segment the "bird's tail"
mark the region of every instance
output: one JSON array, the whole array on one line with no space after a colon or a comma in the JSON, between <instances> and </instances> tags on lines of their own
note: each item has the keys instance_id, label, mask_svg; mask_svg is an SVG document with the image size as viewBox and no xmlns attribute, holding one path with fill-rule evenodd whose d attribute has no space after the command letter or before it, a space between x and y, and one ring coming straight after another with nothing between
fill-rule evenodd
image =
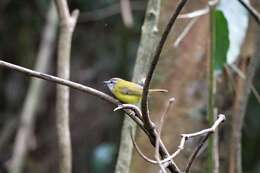
<instances>
[{"instance_id":1,"label":"bird's tail","mask_svg":"<svg viewBox=\"0 0 260 173\"><path fill-rule=\"evenodd\" d=\"M164 89L149 89L149 93L160 92L164 93L168 92L168 90Z\"/></svg>"}]
</instances>

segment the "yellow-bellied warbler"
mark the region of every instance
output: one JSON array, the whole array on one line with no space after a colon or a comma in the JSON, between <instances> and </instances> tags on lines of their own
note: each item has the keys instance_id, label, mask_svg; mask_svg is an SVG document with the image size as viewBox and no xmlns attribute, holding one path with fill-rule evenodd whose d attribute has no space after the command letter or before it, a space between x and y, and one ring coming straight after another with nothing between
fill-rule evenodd
<instances>
[{"instance_id":1,"label":"yellow-bellied warbler","mask_svg":"<svg viewBox=\"0 0 260 173\"><path fill-rule=\"evenodd\" d=\"M104 83L109 89L112 93L118 100L124 102L122 103L127 103L134 104L139 102L142 96L143 91L143 87L140 85L133 82L128 81L118 78L111 78L110 80L106 81L104 81ZM163 89L151 89L150 88L149 93L154 92L167 92L167 90Z\"/></svg>"}]
</instances>

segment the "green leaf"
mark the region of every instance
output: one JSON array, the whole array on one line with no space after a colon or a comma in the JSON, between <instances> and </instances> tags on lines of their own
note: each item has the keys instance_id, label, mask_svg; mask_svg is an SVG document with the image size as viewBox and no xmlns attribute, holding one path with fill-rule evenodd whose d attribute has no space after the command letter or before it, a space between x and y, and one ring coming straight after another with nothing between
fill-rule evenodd
<instances>
[{"instance_id":1,"label":"green leaf","mask_svg":"<svg viewBox=\"0 0 260 173\"><path fill-rule=\"evenodd\" d=\"M222 11L216 9L213 13L213 37L212 43L213 45L214 70L218 70L216 71L222 70L227 61L227 54L229 46L229 38L228 23Z\"/></svg>"}]
</instances>

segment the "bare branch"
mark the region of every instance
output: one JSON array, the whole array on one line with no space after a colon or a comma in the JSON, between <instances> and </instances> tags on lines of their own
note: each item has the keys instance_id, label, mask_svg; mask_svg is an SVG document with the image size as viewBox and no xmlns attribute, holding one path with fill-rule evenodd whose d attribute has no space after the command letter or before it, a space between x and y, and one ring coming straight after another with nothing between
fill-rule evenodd
<instances>
[{"instance_id":1,"label":"bare branch","mask_svg":"<svg viewBox=\"0 0 260 173\"><path fill-rule=\"evenodd\" d=\"M202 138L195 150L193 152L191 156L192 157L190 157L185 169L185 173L189 173L192 163L193 163L202 147L206 141L207 141L210 136L210 133L207 134L203 137Z\"/></svg>"},{"instance_id":2,"label":"bare branch","mask_svg":"<svg viewBox=\"0 0 260 173\"><path fill-rule=\"evenodd\" d=\"M221 114L220 115L219 113L218 118L212 126L211 128L205 129L195 133L187 134L182 134L183 137L190 138L197 136L203 135L207 133L211 133L215 132L216 129L219 125L221 123L224 121L225 121L225 115Z\"/></svg>"},{"instance_id":3,"label":"bare branch","mask_svg":"<svg viewBox=\"0 0 260 173\"><path fill-rule=\"evenodd\" d=\"M177 38L176 41L175 41L173 46L176 48L184 38L189 32L194 24L198 21L198 18L195 18L191 20L181 33Z\"/></svg>"},{"instance_id":4,"label":"bare branch","mask_svg":"<svg viewBox=\"0 0 260 173\"><path fill-rule=\"evenodd\" d=\"M213 164L213 171L211 172L215 173L219 173L219 164L220 166L219 159L219 130L216 130L213 135L213 159L214 163ZM217 108L215 108L214 111L214 120L218 119L217 118Z\"/></svg>"},{"instance_id":5,"label":"bare branch","mask_svg":"<svg viewBox=\"0 0 260 173\"><path fill-rule=\"evenodd\" d=\"M126 27L130 28L132 27L134 22L133 20L133 16L131 7L130 0L120 0L121 9L121 13L124 24Z\"/></svg>"},{"instance_id":6,"label":"bare branch","mask_svg":"<svg viewBox=\"0 0 260 173\"><path fill-rule=\"evenodd\" d=\"M123 109L129 109L135 112L137 117L141 120L142 120L142 115L140 110L139 107L135 106L137 105L129 104L120 104L122 105L117 105L119 106L112 111L115 111Z\"/></svg>"},{"instance_id":7,"label":"bare branch","mask_svg":"<svg viewBox=\"0 0 260 173\"><path fill-rule=\"evenodd\" d=\"M150 134L148 135L150 140L153 145L155 145L157 132L154 128L154 125L150 118L148 111L148 106L147 99L149 88L150 83L156 66L158 62L163 46L171 29L177 18L177 17L188 0L181 0L177 5L176 9L173 14L168 23L163 33L160 41L156 49L155 53L153 57L152 62L147 75L144 86L143 91L143 95L141 103L141 108L144 122L144 126ZM163 144L161 142L160 147L160 153L163 159L164 158L169 156L169 154L167 150ZM180 171L177 166L172 160L171 163L168 167L172 172L180 172Z\"/></svg>"},{"instance_id":8,"label":"bare branch","mask_svg":"<svg viewBox=\"0 0 260 173\"><path fill-rule=\"evenodd\" d=\"M147 3L147 7L145 15L145 19L142 28L142 32L140 42L138 49L136 61L134 69L133 76L132 80L137 83L140 83L146 74L154 51L154 49L157 44L159 39L158 26L159 25L160 9L161 0L148 0ZM130 167L132 159L132 155L134 147L131 141L131 138L129 132L129 125L135 133L136 129L136 125L131 121L127 118L125 118L123 123L121 135L119 151L116 165L114 173L122 173L122 172L126 173L130 172ZM150 135L146 130L148 136Z\"/></svg>"},{"instance_id":9,"label":"bare branch","mask_svg":"<svg viewBox=\"0 0 260 173\"><path fill-rule=\"evenodd\" d=\"M181 13L178 17L178 19L182 19L193 18L199 17L203 15L205 15L209 13L209 7L207 7L209 6L205 7L202 9L196 10L188 13L182 14Z\"/></svg>"},{"instance_id":10,"label":"bare branch","mask_svg":"<svg viewBox=\"0 0 260 173\"><path fill-rule=\"evenodd\" d=\"M249 4L251 3L248 3L243 0L238 0L241 4L242 5L244 6L255 20L258 24L259 26L260 24L260 15L259 13L256 9L252 8L254 7Z\"/></svg>"},{"instance_id":11,"label":"bare branch","mask_svg":"<svg viewBox=\"0 0 260 173\"><path fill-rule=\"evenodd\" d=\"M160 157L159 154L157 158L156 156L156 159L159 165L160 169L159 173L163 172L161 173L167 173L166 168L169 164L168 163L164 165L160 162Z\"/></svg>"},{"instance_id":12,"label":"bare branch","mask_svg":"<svg viewBox=\"0 0 260 173\"><path fill-rule=\"evenodd\" d=\"M156 140L156 136L157 134L152 121L151 120L148 111L148 105L147 100L150 83L156 66L160 57L161 52L164 44L172 27L181 11L185 5L188 0L181 0L177 5L177 6L166 27L163 33L160 41L157 47L151 63L144 85L143 90L143 94L141 102L141 109L143 117L144 125L150 134L148 135L150 139L152 144L155 145ZM160 147L160 153L163 158L170 156L167 150L164 145L163 146L161 142ZM172 172L180 172L180 171L177 166L172 160L171 163L168 167Z\"/></svg>"},{"instance_id":13,"label":"bare branch","mask_svg":"<svg viewBox=\"0 0 260 173\"><path fill-rule=\"evenodd\" d=\"M140 110L137 106L130 104L121 104L117 106L113 111L123 110L121 109L123 109L139 126L140 127L141 127L143 131L147 134L147 130L144 127L144 125L142 121L142 115ZM134 112L129 111L127 110L131 110Z\"/></svg>"},{"instance_id":14,"label":"bare branch","mask_svg":"<svg viewBox=\"0 0 260 173\"><path fill-rule=\"evenodd\" d=\"M188 0L181 0L177 5L176 9L175 9L173 14L168 23L163 33L160 41L156 49L153 59L146 78L143 90L143 95L141 103L141 108L144 121L144 124L146 128L152 130L153 132L153 125L148 113L148 105L147 100L150 83L156 66L160 57L161 52L164 44L172 27L181 11L185 5Z\"/></svg>"},{"instance_id":15,"label":"bare branch","mask_svg":"<svg viewBox=\"0 0 260 173\"><path fill-rule=\"evenodd\" d=\"M178 146L178 150L174 152L171 156L166 158L167 159L161 160L161 163L163 163L167 162L172 159L176 157L180 152L180 151L184 149L185 142L189 139L194 137L201 136L206 134L206 137L209 133L210 134L214 133L216 129L221 123L225 121L225 115L221 114L220 115L219 113L218 118L214 123L211 128L205 129L198 132L188 134L184 134L180 135L182 136L181 142L180 140L180 145ZM201 150L200 149L204 143L203 141L203 143L199 149L197 150ZM207 140L209 136L208 136L206 140L205 138L205 142ZM197 154L196 152L195 154ZM195 155L194 157L196 157Z\"/></svg>"},{"instance_id":16,"label":"bare branch","mask_svg":"<svg viewBox=\"0 0 260 173\"><path fill-rule=\"evenodd\" d=\"M60 20L65 22L66 20L66 19L70 18L69 10L68 9L66 0L55 0L56 5L58 13L59 14Z\"/></svg>"},{"instance_id":17,"label":"bare branch","mask_svg":"<svg viewBox=\"0 0 260 173\"><path fill-rule=\"evenodd\" d=\"M252 92L254 95L258 103L260 104L260 96L257 90L253 84L252 83L250 87L252 91Z\"/></svg>"},{"instance_id":18,"label":"bare branch","mask_svg":"<svg viewBox=\"0 0 260 173\"><path fill-rule=\"evenodd\" d=\"M199 135L203 135L206 134L201 140L196 148L192 154L187 164L185 169L185 173L189 173L189 171L191 167L191 166L198 154L200 150L204 144L208 139L212 133L214 133L216 129L221 123L225 121L225 115L221 114L219 114L216 121L215 122L211 128L207 129L205 130L207 131L203 131L203 130L199 132L192 134L184 135L189 138L192 137L194 137Z\"/></svg>"},{"instance_id":19,"label":"bare branch","mask_svg":"<svg viewBox=\"0 0 260 173\"><path fill-rule=\"evenodd\" d=\"M166 108L161 117L158 128L158 134L156 136L155 154L155 157L157 161L158 162L162 172L165 173L166 173L165 167L166 166L161 163L161 161L159 151L159 145L161 138L161 134L162 128L164 124L164 122L169 111L172 105L173 101L175 101L175 98L174 97L170 98L167 104Z\"/></svg>"},{"instance_id":20,"label":"bare branch","mask_svg":"<svg viewBox=\"0 0 260 173\"><path fill-rule=\"evenodd\" d=\"M106 94L93 88L74 82L57 77L43 73L42 73L32 70L16 65L0 60L0 66L1 66L20 72L26 74L26 75L38 78L51 82L67 86L74 89L78 90L87 94L89 94L97 97L112 104L117 106L122 105L119 101L109 95ZM134 120L137 124L142 128L143 125L139 121L135 121L137 119L132 117L134 116L129 112L126 110L124 110L127 115Z\"/></svg>"},{"instance_id":21,"label":"bare branch","mask_svg":"<svg viewBox=\"0 0 260 173\"><path fill-rule=\"evenodd\" d=\"M32 70L16 65L0 60L0 66L1 66L17 71L33 77L40 78L44 80L46 80L50 82L56 83L67 86L72 88L97 97L116 105L120 104L120 102L112 97L102 92L87 86L82 85L78 83L67 80L57 77L43 73Z\"/></svg>"},{"instance_id":22,"label":"bare branch","mask_svg":"<svg viewBox=\"0 0 260 173\"><path fill-rule=\"evenodd\" d=\"M219 125L223 122L225 121L225 115L221 114L219 114L217 119L212 126L212 127L195 133L187 134L181 134L182 138L178 147L178 150L174 152L171 156L168 157L163 160L158 159L158 155L155 157L157 157L156 160L151 159L144 155L140 149L137 145L133 138L132 131L130 131L133 144L135 147L138 153L143 159L152 164L159 164L159 165L164 172L165 165L162 165L168 162L175 157L183 150L185 146L185 142L189 139L194 137L201 136L205 135L200 142L194 151L189 160L186 167L185 172L186 173L188 173L190 168L196 157L203 145L205 143L212 133L214 133ZM158 137L156 138L160 140L159 136L157 135ZM157 149L158 145L158 143L156 146Z\"/></svg>"},{"instance_id":23,"label":"bare branch","mask_svg":"<svg viewBox=\"0 0 260 173\"><path fill-rule=\"evenodd\" d=\"M142 153L141 149L140 149L135 141L133 135L134 137L132 129L130 129L130 134L132 142L134 146L134 147L139 155L146 161L149 163L153 164L157 164L159 163L155 160L151 159L146 156L144 156L146 155Z\"/></svg>"},{"instance_id":24,"label":"bare branch","mask_svg":"<svg viewBox=\"0 0 260 173\"><path fill-rule=\"evenodd\" d=\"M243 71L240 70L237 66L233 64L228 64L230 65L226 66L227 70L229 70L229 66L234 72L236 72L241 79L246 80L246 76ZM260 105L260 96L255 87L252 82L250 88L252 92L256 98L256 99ZM233 80L233 78L230 79Z\"/></svg>"},{"instance_id":25,"label":"bare branch","mask_svg":"<svg viewBox=\"0 0 260 173\"><path fill-rule=\"evenodd\" d=\"M155 47L159 38L158 24L159 20L160 8L160 0L149 0L148 3L146 13L145 21L142 27L142 36L140 46L138 50L138 54L137 61L134 71L134 75L133 80L135 81L139 81L146 76L148 69L146 67L150 66L150 63L154 54ZM130 155L131 151L132 145L127 145L127 142L131 140L130 135L126 134L124 129L128 126L132 124L126 119L124 122L123 130L121 138L120 150L115 172L119 173L120 172L127 172L130 164L131 156L126 156L124 153L128 153ZM153 122L150 122L150 126L149 131L146 131L150 141L153 146L155 146L156 133L157 133L153 126ZM170 155L166 148L164 144L160 140L160 155L164 158ZM172 160L171 163L167 168L173 173L178 173L180 172L175 163Z\"/></svg>"},{"instance_id":26,"label":"bare branch","mask_svg":"<svg viewBox=\"0 0 260 173\"><path fill-rule=\"evenodd\" d=\"M32 134L35 120L36 116L36 112L40 103L42 95L42 92L40 92L42 89L44 84L42 80L32 79L30 83L29 87L21 113L20 121L18 121L18 128L14 144L13 154L11 160L10 172L15 173L23 172L23 168L24 162L26 158L28 149L28 142ZM49 65L50 60L54 49L54 44L56 39L56 35L58 23L58 19L55 8L53 3L51 1L47 15L47 20L42 34L42 38L39 49L36 59L35 70L43 72L47 72Z\"/></svg>"},{"instance_id":27,"label":"bare branch","mask_svg":"<svg viewBox=\"0 0 260 173\"><path fill-rule=\"evenodd\" d=\"M122 104L124 105L119 105L118 107L114 109L114 111L122 109L125 111L127 110L125 109L130 109L135 112L135 113L136 114L131 116L131 113L129 113L127 114L135 120L135 121L142 129L147 135L151 140L150 134L150 133L144 126L142 121L136 117L138 113L139 114L141 114L138 116L142 117L140 110L137 106L129 104ZM160 150L161 157L162 156L166 155L170 156L160 138L159 139L157 138L155 139L157 140L155 145L152 141L150 142L157 148L158 154ZM150 159L144 155L135 143L135 142L136 141L132 140L134 143L132 143L136 146L134 146L137 150L141 156L142 157L146 160L149 161L149 160L151 161L153 159ZM166 110L163 115L164 118L165 116L168 112L172 103L175 99L174 98L170 98ZM167 162L171 161L172 165L175 167L177 172L180 172L179 169L175 163L170 159ZM161 162L157 162L159 161L153 163L157 163L161 165ZM155 135L158 136L158 134L155 130ZM169 166L169 163L168 162L166 168L167 167ZM165 164L166 166L166 162L162 164ZM131 133L133 131L132 129Z\"/></svg>"},{"instance_id":28,"label":"bare branch","mask_svg":"<svg viewBox=\"0 0 260 173\"><path fill-rule=\"evenodd\" d=\"M57 85L56 102L56 124L58 140L59 157L59 161L60 173L70 173L72 169L72 158L71 143L69 125L69 99L70 95L68 87L61 85ZM60 29L58 47L57 70L57 75L62 78L66 79L70 79L70 61L71 47L72 35L74 31L77 20L79 14L79 10L75 10L70 14L68 5L66 0L55 0L59 18L60 20Z\"/></svg>"}]
</instances>

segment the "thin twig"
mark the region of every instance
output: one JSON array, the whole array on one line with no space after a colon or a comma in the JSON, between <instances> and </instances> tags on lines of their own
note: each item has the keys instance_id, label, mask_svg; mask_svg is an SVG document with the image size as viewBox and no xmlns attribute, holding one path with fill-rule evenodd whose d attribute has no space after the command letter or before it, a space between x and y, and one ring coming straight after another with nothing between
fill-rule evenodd
<instances>
[{"instance_id":1,"label":"thin twig","mask_svg":"<svg viewBox=\"0 0 260 173\"><path fill-rule=\"evenodd\" d=\"M165 167L166 166L162 164L161 161L159 153L159 143L161 139L161 134L162 128L164 124L164 122L169 111L175 98L173 97L174 98L170 98L167 104L166 108L161 117L158 128L158 133L156 137L155 155L155 157L157 161L158 162L162 172L165 173L166 173Z\"/></svg>"},{"instance_id":2,"label":"thin twig","mask_svg":"<svg viewBox=\"0 0 260 173\"><path fill-rule=\"evenodd\" d=\"M196 134L195 136L198 135L202 135L206 134L201 140L200 142L192 154L191 157L190 157L185 169L185 173L189 173L189 171L191 167L191 166L198 154L204 144L208 139L212 133L214 133L217 128L220 124L221 123L224 121L225 121L225 115L221 114L220 114L215 122L211 128L195 133ZM194 137L194 135L194 134L190 135L187 135L188 138L193 137Z\"/></svg>"},{"instance_id":3,"label":"thin twig","mask_svg":"<svg viewBox=\"0 0 260 173\"><path fill-rule=\"evenodd\" d=\"M135 141L133 135L134 137L132 129L130 129L130 133L131 139L135 149L136 149L137 152L140 156L142 158L149 163L153 164L157 164L159 163L155 160L151 159L146 156L144 156L146 155L142 153L141 149L140 149Z\"/></svg>"},{"instance_id":4,"label":"thin twig","mask_svg":"<svg viewBox=\"0 0 260 173\"><path fill-rule=\"evenodd\" d=\"M154 164L163 164L167 162L169 162L169 160L171 160L169 157L163 160L157 161L159 160L154 160L150 158L147 157L141 150L138 146L136 142L135 141L132 136L134 135L131 134L132 141L135 148L137 152L143 159L149 163ZM180 143L183 143L183 139L185 138L182 138L182 142Z\"/></svg>"},{"instance_id":5,"label":"thin twig","mask_svg":"<svg viewBox=\"0 0 260 173\"><path fill-rule=\"evenodd\" d=\"M251 89L251 90L255 97L259 105L260 103L260 96L257 90L253 84L252 83L250 87Z\"/></svg>"},{"instance_id":6,"label":"thin twig","mask_svg":"<svg viewBox=\"0 0 260 173\"><path fill-rule=\"evenodd\" d=\"M148 113L148 105L147 100L150 83L156 66L159 60L162 49L170 31L178 16L188 0L181 0L177 5L176 9L175 9L173 14L170 19L163 33L159 43L156 49L153 59L147 75L146 78L143 89L143 94L141 104L141 108L144 121L144 124L147 129L149 129L153 131L153 124Z\"/></svg>"},{"instance_id":7,"label":"thin twig","mask_svg":"<svg viewBox=\"0 0 260 173\"><path fill-rule=\"evenodd\" d=\"M189 13L181 14L178 16L178 19L186 19L199 17L205 15L209 13L209 7L207 7L209 6L205 7L201 9L190 12Z\"/></svg>"},{"instance_id":8,"label":"thin twig","mask_svg":"<svg viewBox=\"0 0 260 173\"><path fill-rule=\"evenodd\" d=\"M214 158L213 161L214 159L213 171L211 172L215 173L219 173L219 130L216 130L213 135L213 157ZM217 108L215 108L214 111L214 120L218 119L217 118Z\"/></svg>"},{"instance_id":9,"label":"thin twig","mask_svg":"<svg viewBox=\"0 0 260 173\"><path fill-rule=\"evenodd\" d=\"M124 25L129 28L131 28L132 27L134 22L133 19L132 9L131 7L130 0L120 0L121 11L121 15L123 20Z\"/></svg>"},{"instance_id":10,"label":"thin twig","mask_svg":"<svg viewBox=\"0 0 260 173\"><path fill-rule=\"evenodd\" d=\"M225 115L221 114L219 114L217 119L214 123L211 128L205 129L195 133L187 134L185 134L181 135L188 138L188 139L191 138L202 135L209 133L214 133L217 128L219 125L221 123L225 121Z\"/></svg>"},{"instance_id":11,"label":"thin twig","mask_svg":"<svg viewBox=\"0 0 260 173\"><path fill-rule=\"evenodd\" d=\"M51 82L67 86L72 88L97 97L116 105L120 104L120 102L112 97L102 92L90 87L74 82L57 77L43 73L32 70L16 65L0 60L0 66L1 66L20 72L26 74L26 75L42 79Z\"/></svg>"},{"instance_id":12,"label":"thin twig","mask_svg":"<svg viewBox=\"0 0 260 173\"><path fill-rule=\"evenodd\" d=\"M159 162L156 160L151 159L146 156L145 157L145 153L144 155L141 150L138 146L133 138L132 129L130 133L130 134L133 145L137 152L140 156L142 158L149 163L154 164L158 164L167 163L165 162ZM174 162L172 162L172 163L175 168L173 171L168 163L167 166L164 167L167 167L172 171L180 173L181 172L180 170ZM160 142L159 150L165 152L166 150L162 147L164 147L161 143L161 139ZM171 161L171 159L168 159L167 162ZM166 153L167 155L169 154L167 153Z\"/></svg>"},{"instance_id":13,"label":"thin twig","mask_svg":"<svg viewBox=\"0 0 260 173\"><path fill-rule=\"evenodd\" d=\"M229 67L235 72L236 72L241 79L246 80L246 76L236 65L232 64L231 64L227 66L227 69L229 69ZM259 104L260 104L260 96L258 92L252 82L250 88L256 99Z\"/></svg>"},{"instance_id":14,"label":"thin twig","mask_svg":"<svg viewBox=\"0 0 260 173\"><path fill-rule=\"evenodd\" d=\"M189 134L183 134L181 135L182 137L180 144L178 147L178 150L174 152L171 156L166 158L166 159L160 161L163 163L167 162L172 159L176 157L180 152L180 151L184 149L184 147L186 140L190 139L191 138L204 135L210 133L210 134L215 132L216 128L225 120L225 115L221 114L220 115L219 113L218 118L214 123L211 128L205 129L198 132L193 133Z\"/></svg>"},{"instance_id":15,"label":"thin twig","mask_svg":"<svg viewBox=\"0 0 260 173\"><path fill-rule=\"evenodd\" d=\"M113 111L124 110L126 112L128 112L128 114L139 126L140 127L141 127L143 131L147 134L147 130L144 127L144 125L142 119L142 115L140 110L137 106L130 104L121 104L117 106ZM128 111L128 109L134 111L132 112Z\"/></svg>"},{"instance_id":16,"label":"thin twig","mask_svg":"<svg viewBox=\"0 0 260 173\"><path fill-rule=\"evenodd\" d=\"M163 140L160 140L159 151L162 158L166 158L170 157L170 154L162 141ZM167 167L170 171L179 173L181 172L176 163L171 159L167 160L169 161L169 163ZM155 128L152 134L151 133L148 135L155 135L153 136L148 136L150 139L153 146L155 146L155 142L157 142L153 140L156 140L156 136L158 136L156 129Z\"/></svg>"},{"instance_id":17,"label":"thin twig","mask_svg":"<svg viewBox=\"0 0 260 173\"><path fill-rule=\"evenodd\" d=\"M156 131L154 128L153 122L151 120L148 111L148 105L147 100L150 83L156 66L160 57L161 52L164 44L172 27L181 11L185 5L188 0L181 0L177 5L177 6L166 27L162 35L153 57L152 60L145 82L143 90L143 94L141 102L141 109L143 117L144 123L145 128L149 131L150 135L149 136L150 140L153 145L155 144L156 135ZM176 164L172 161L171 160L171 164L167 167L173 172L180 172ZM163 147L160 151L161 156L165 157L169 156L169 154L166 148L162 146Z\"/></svg>"},{"instance_id":18,"label":"thin twig","mask_svg":"<svg viewBox=\"0 0 260 173\"><path fill-rule=\"evenodd\" d=\"M243 0L238 0L241 4L242 5L245 7L255 20L258 24L259 26L260 24L260 14L254 7L249 4L251 3L248 3Z\"/></svg>"},{"instance_id":19,"label":"thin twig","mask_svg":"<svg viewBox=\"0 0 260 173\"><path fill-rule=\"evenodd\" d=\"M64 85L87 94L89 94L95 96L116 106L118 106L122 104L117 100L109 95L106 94L93 88L74 82L57 77L43 73L32 70L16 65L0 60L0 66L1 66L20 72L25 74L29 76L39 78L44 80L62 85ZM127 115L131 118L142 128L140 123L132 117L137 115L132 115L132 113L127 111L128 110L124 110Z\"/></svg>"},{"instance_id":20,"label":"thin twig","mask_svg":"<svg viewBox=\"0 0 260 173\"><path fill-rule=\"evenodd\" d=\"M129 104L122 104L124 105L119 105L118 107L114 109L114 111L122 109L125 111L127 111L127 109L130 109L135 112L135 115L131 115L135 117L132 117L133 120L138 119L135 121L136 123L140 121L140 119L135 116L141 116L142 118L142 115L136 115L141 113L139 108L137 106ZM160 138L159 140L159 151L161 155L162 156L166 155L170 156ZM140 123L141 125L138 124L151 140L152 139L150 135L151 135L149 131L145 128L142 121ZM171 161L177 172L180 172L179 169L175 163L169 159L168 158L168 162ZM172 103L174 100L174 98L171 98L169 101L169 103ZM156 148L155 144L156 146L155 142L150 141ZM138 151L140 155L145 155L140 151L140 152ZM149 158L145 156L144 156L145 158L143 159L149 160ZM140 150L137 145L133 147L135 147ZM159 135L158 134L155 130L155 135ZM168 109L164 114L168 112L169 108L168 106ZM132 114L130 113L127 114L131 117L129 114ZM134 145L136 144L134 143L133 143ZM158 163L160 162L155 162Z\"/></svg>"},{"instance_id":21,"label":"thin twig","mask_svg":"<svg viewBox=\"0 0 260 173\"><path fill-rule=\"evenodd\" d=\"M243 72L234 64L228 64L227 67L228 69L230 67L232 70L238 74L238 76L244 80L246 79L246 77L244 73L245 72Z\"/></svg>"},{"instance_id":22,"label":"thin twig","mask_svg":"<svg viewBox=\"0 0 260 173\"><path fill-rule=\"evenodd\" d=\"M204 144L208 139L210 137L211 133L206 134L203 138L202 136L202 138L195 150L193 152L191 156L192 157L190 157L185 169L185 173L189 173L190 169L198 154Z\"/></svg>"},{"instance_id":23,"label":"thin twig","mask_svg":"<svg viewBox=\"0 0 260 173\"><path fill-rule=\"evenodd\" d=\"M205 7L201 9L190 12L189 13L181 14L178 16L178 19L186 19L199 17L204 15L208 14L210 10L209 6L216 6L219 2L219 0L212 0L208 2L208 6Z\"/></svg>"},{"instance_id":24,"label":"thin twig","mask_svg":"<svg viewBox=\"0 0 260 173\"><path fill-rule=\"evenodd\" d=\"M175 157L183 150L185 146L185 142L191 138L198 137L196 136L201 136L205 135L199 143L198 145L192 154L189 160L185 169L185 173L188 173L190 168L196 157L203 145L207 140L210 136L212 134L216 131L220 124L224 122L226 118L225 115L221 114L219 114L216 121L214 123L211 127L212 128L205 129L198 132L188 134L184 134L180 135L182 136L177 152L176 150L172 155L168 157L163 160L155 160L151 159L146 156L142 152L132 137L134 135L131 135L132 139L132 141L138 153L143 159L152 164L160 164L158 165L164 164L168 162Z\"/></svg>"},{"instance_id":25,"label":"thin twig","mask_svg":"<svg viewBox=\"0 0 260 173\"><path fill-rule=\"evenodd\" d=\"M115 111L123 109L129 109L135 112L137 117L141 120L142 120L142 115L140 110L138 106L131 104L120 104L122 105L118 105L118 107L117 107L112 111Z\"/></svg>"},{"instance_id":26,"label":"thin twig","mask_svg":"<svg viewBox=\"0 0 260 173\"><path fill-rule=\"evenodd\" d=\"M175 41L173 45L175 48L179 46L180 43L189 32L194 24L198 21L199 18L193 18L179 35Z\"/></svg>"}]
</instances>

